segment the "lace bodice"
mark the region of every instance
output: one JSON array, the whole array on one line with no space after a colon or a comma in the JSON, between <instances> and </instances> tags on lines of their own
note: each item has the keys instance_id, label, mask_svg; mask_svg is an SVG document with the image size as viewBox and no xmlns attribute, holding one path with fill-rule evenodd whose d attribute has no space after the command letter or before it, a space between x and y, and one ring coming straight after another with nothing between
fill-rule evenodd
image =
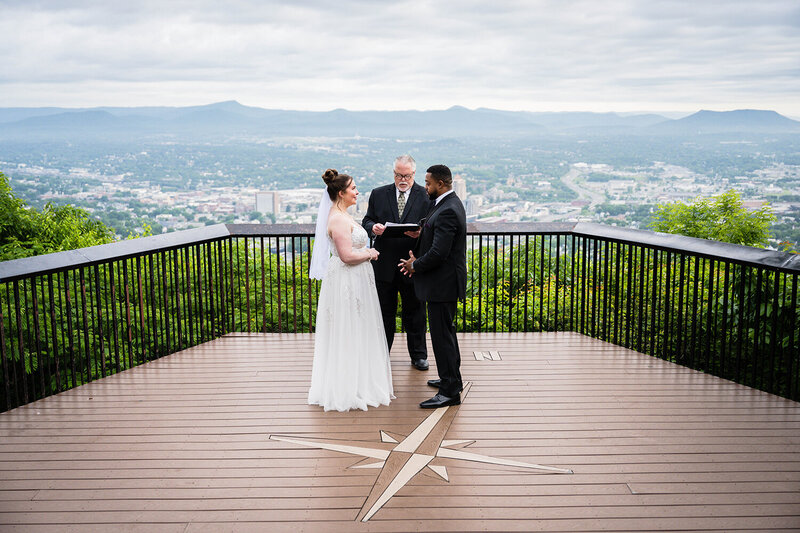
<instances>
[{"instance_id":1,"label":"lace bodice","mask_svg":"<svg viewBox=\"0 0 800 533\"><path fill-rule=\"evenodd\" d=\"M368 235L365 229L353 221L352 222L353 229L351 233L352 249L358 249L366 247L369 241ZM329 242L332 255L338 258L338 252L332 238L328 235Z\"/></svg>"}]
</instances>

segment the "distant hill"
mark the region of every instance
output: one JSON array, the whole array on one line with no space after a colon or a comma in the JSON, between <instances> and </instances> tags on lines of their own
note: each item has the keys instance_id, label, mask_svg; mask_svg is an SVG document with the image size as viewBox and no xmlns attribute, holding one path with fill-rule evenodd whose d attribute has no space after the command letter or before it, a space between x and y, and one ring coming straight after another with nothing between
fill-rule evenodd
<instances>
[{"instance_id":1,"label":"distant hill","mask_svg":"<svg viewBox=\"0 0 800 533\"><path fill-rule=\"evenodd\" d=\"M580 135L612 134L685 135L728 132L766 132L777 133L800 132L800 123L771 111L748 110L724 112L701 111L685 118L671 120L657 114L622 115L615 113L570 112L558 113L515 112L481 108L473 110L458 106L444 110L422 111L350 111L342 109L320 112L267 109L245 106L233 100L200 106L178 107L103 107L83 109L49 108L0 108L0 138L13 139L77 138L81 137L106 139L160 135L194 137L251 135L258 136L308 136L410 138L455 137L491 137L541 135L560 133Z\"/></svg>"},{"instance_id":2,"label":"distant hill","mask_svg":"<svg viewBox=\"0 0 800 533\"><path fill-rule=\"evenodd\" d=\"M586 132L630 131L639 128L654 125L668 120L665 116L654 114L646 114L623 116L615 113L565 112L532 112L527 114L536 122L552 130L577 133Z\"/></svg>"},{"instance_id":3,"label":"distant hill","mask_svg":"<svg viewBox=\"0 0 800 533\"><path fill-rule=\"evenodd\" d=\"M705 134L738 132L771 133L789 133L800 132L800 122L788 118L773 111L767 110L738 110L721 112L702 110L689 116L676 120L668 121L653 125L650 129L658 133L681 134Z\"/></svg>"},{"instance_id":4,"label":"distant hill","mask_svg":"<svg viewBox=\"0 0 800 533\"><path fill-rule=\"evenodd\" d=\"M96 110L86 110L88 111L64 112L57 112L53 114L41 116L34 116L20 120L11 124L12 128L23 130L71 129L80 130L88 128L115 128L125 123L125 119L117 117L106 111Z\"/></svg>"},{"instance_id":5,"label":"distant hill","mask_svg":"<svg viewBox=\"0 0 800 533\"><path fill-rule=\"evenodd\" d=\"M157 107L135 108L55 109L49 114L36 109L0 109L0 135L9 136L42 135L50 128L55 135L72 125L76 133L87 135L106 135L108 127L119 128L131 135L164 134L214 134L227 135L244 134L282 136L327 136L422 137L508 135L540 133L545 129L523 114L488 110L471 110L461 107L432 111L350 111L338 109L327 112L272 110L244 106L236 102L223 102L209 105L179 108Z\"/></svg>"}]
</instances>

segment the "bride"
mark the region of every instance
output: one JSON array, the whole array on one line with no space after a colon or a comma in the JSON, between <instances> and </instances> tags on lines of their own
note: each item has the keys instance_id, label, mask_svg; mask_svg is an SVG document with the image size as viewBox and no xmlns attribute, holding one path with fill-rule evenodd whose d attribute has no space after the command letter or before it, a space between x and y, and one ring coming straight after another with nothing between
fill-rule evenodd
<instances>
[{"instance_id":1,"label":"bride","mask_svg":"<svg viewBox=\"0 0 800 533\"><path fill-rule=\"evenodd\" d=\"M377 259L378 251L368 247L368 234L345 210L355 204L359 193L351 176L329 169L322 175L327 187L327 194L323 193L318 218L310 271L310 277L322 280L318 303L314 355L308 404L321 406L326 410L348 411L355 408L366 410L368 406L388 405L394 397L387 341L385 336L371 261Z\"/></svg>"}]
</instances>

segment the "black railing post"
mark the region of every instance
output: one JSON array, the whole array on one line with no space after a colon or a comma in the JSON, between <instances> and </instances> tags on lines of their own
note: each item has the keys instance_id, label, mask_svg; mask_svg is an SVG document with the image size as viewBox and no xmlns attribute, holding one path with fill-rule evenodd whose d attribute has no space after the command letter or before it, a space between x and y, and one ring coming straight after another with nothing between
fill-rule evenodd
<instances>
[{"instance_id":1,"label":"black railing post","mask_svg":"<svg viewBox=\"0 0 800 533\"><path fill-rule=\"evenodd\" d=\"M54 291L53 274L49 273L47 276L48 282L48 289L50 308L51 331L52 343L51 353L55 366L55 382L56 388L55 392L61 392L60 358L59 355L58 338L57 333L59 329L63 330L63 328L56 328L56 319ZM0 306L0 314L2 313L2 306ZM2 319L0 315L0 325L2 323Z\"/></svg>"},{"instance_id":2,"label":"black railing post","mask_svg":"<svg viewBox=\"0 0 800 533\"><path fill-rule=\"evenodd\" d=\"M508 331L513 331L513 296L515 292L514 277L514 264L513 260L514 256L513 235L509 235L509 251L508 255L509 259L509 266L508 270L509 274L508 289L508 296L507 300L508 304Z\"/></svg>"},{"instance_id":3,"label":"black railing post","mask_svg":"<svg viewBox=\"0 0 800 533\"><path fill-rule=\"evenodd\" d=\"M276 260L277 282L277 288L278 300L277 304L278 320L278 331L282 333L282 312L281 305L282 301L281 270L281 264L280 257L281 259L280 249L280 241L278 237L276 237Z\"/></svg>"},{"instance_id":4,"label":"black railing post","mask_svg":"<svg viewBox=\"0 0 800 533\"><path fill-rule=\"evenodd\" d=\"M148 286L149 292L149 301L148 309L150 316L151 327L150 332L150 348L146 354L147 360L151 360L160 357L161 352L160 347L161 342L159 332L166 334L166 328L162 325L158 317L155 284L155 272L154 262L157 254L153 253L148 255L145 259L149 266L149 282Z\"/></svg>"},{"instance_id":5,"label":"black railing post","mask_svg":"<svg viewBox=\"0 0 800 533\"><path fill-rule=\"evenodd\" d=\"M97 326L95 330L99 342L95 344L99 349L101 376L106 377L105 358L105 351L103 319L103 314L100 290L100 277L98 265L94 265L95 283L95 288L96 308L97 312L96 321Z\"/></svg>"},{"instance_id":6,"label":"black railing post","mask_svg":"<svg viewBox=\"0 0 800 533\"><path fill-rule=\"evenodd\" d=\"M609 339L609 328L610 324L609 313L609 249L610 242L604 239L603 244L602 260L603 264L603 309L601 314L602 324L602 339L608 341Z\"/></svg>"},{"instance_id":7,"label":"black railing post","mask_svg":"<svg viewBox=\"0 0 800 533\"><path fill-rule=\"evenodd\" d=\"M545 258L545 253L544 236L541 235L537 237L540 241L540 248L539 259L540 263L539 280L539 331L545 331L544 302L545 266L544 268Z\"/></svg>"},{"instance_id":8,"label":"black railing post","mask_svg":"<svg viewBox=\"0 0 800 533\"><path fill-rule=\"evenodd\" d=\"M93 371L92 350L90 342L89 329L89 316L87 310L87 296L86 283L84 269L80 267L79 271L81 306L83 326L84 346L84 350L86 369L86 383L90 382L94 380Z\"/></svg>"},{"instance_id":9,"label":"black railing post","mask_svg":"<svg viewBox=\"0 0 800 533\"><path fill-rule=\"evenodd\" d=\"M246 330L249 334L251 331L250 323L251 319L250 294L249 286L250 288L249 263L249 248L248 243L249 239L245 236L244 241L245 274L245 286L246 310L246 322L247 320ZM241 293L241 286L240 288L240 295Z\"/></svg>"},{"instance_id":10,"label":"black railing post","mask_svg":"<svg viewBox=\"0 0 800 533\"><path fill-rule=\"evenodd\" d=\"M498 294L497 296L498 288L497 278L498 264L498 235L494 234L494 257L493 280L493 308L492 331L497 332L497 316Z\"/></svg>"},{"instance_id":11,"label":"black railing post","mask_svg":"<svg viewBox=\"0 0 800 533\"><path fill-rule=\"evenodd\" d=\"M596 311L599 304L599 294L597 294L603 284L599 282L600 276L597 270L597 266L600 260L598 256L599 250L599 242L596 238L591 240L592 256L592 281L591 285L592 293L591 303L585 311L591 315L591 319L587 317L589 329L589 335L596 338L598 325L597 321L600 314Z\"/></svg>"},{"instance_id":12,"label":"black railing post","mask_svg":"<svg viewBox=\"0 0 800 533\"><path fill-rule=\"evenodd\" d=\"M209 243L198 244L197 250L199 290L198 303L202 318L201 325L201 330L203 341L211 340L215 338L215 314L214 299L216 294L212 274L212 266L213 260L212 245L209 241Z\"/></svg>"},{"instance_id":13,"label":"black railing post","mask_svg":"<svg viewBox=\"0 0 800 533\"><path fill-rule=\"evenodd\" d=\"M131 309L130 285L128 273L128 260L122 260L122 283L124 288L126 333L125 339L127 348L127 368L132 367L134 354L135 351L133 339L133 323L135 323L136 312L134 306L134 321L132 324Z\"/></svg>"},{"instance_id":14,"label":"black railing post","mask_svg":"<svg viewBox=\"0 0 800 533\"><path fill-rule=\"evenodd\" d=\"M114 352L114 357L116 368L115 373L121 372L120 365L119 342L117 313L118 295L117 297L114 263L110 262L108 265L108 272L109 276L108 281L110 292L110 298L107 299L111 309L111 322L110 326L113 338ZM106 314L108 317L108 312Z\"/></svg>"},{"instance_id":15,"label":"black railing post","mask_svg":"<svg viewBox=\"0 0 800 533\"><path fill-rule=\"evenodd\" d=\"M556 234L556 245L555 250L556 254L555 261L555 277L554 290L555 294L554 299L554 321L553 326L554 330L558 330L563 321L560 320L559 308L560 298L560 293L559 288L564 285L563 281L560 278L560 267L561 257L560 234ZM526 303L526 309L527 307L527 301Z\"/></svg>"},{"instance_id":16,"label":"black railing post","mask_svg":"<svg viewBox=\"0 0 800 533\"><path fill-rule=\"evenodd\" d=\"M314 300L312 292L313 292L313 284L312 279L309 275L307 278L308 304L309 313L308 320L308 332L313 333L313 326L315 318L313 311L314 306L313 304ZM306 248L308 251L308 263L306 266L306 271L310 268L311 252L312 251L311 244L311 239L309 235L306 241Z\"/></svg>"},{"instance_id":17,"label":"black railing post","mask_svg":"<svg viewBox=\"0 0 800 533\"><path fill-rule=\"evenodd\" d=\"M139 257L136 257L136 264L137 291L138 301L138 317L140 333L139 334L139 352L134 352L137 361L147 360L148 343L146 339L146 324L144 300L144 294L145 288L143 282L142 269L143 267ZM134 305L134 312L136 312L136 308ZM147 259L145 255L145 264Z\"/></svg>"},{"instance_id":18,"label":"black railing post","mask_svg":"<svg viewBox=\"0 0 800 533\"><path fill-rule=\"evenodd\" d=\"M2 364L3 375L4 395L5 403L2 410L5 411L10 409L12 405L11 396L11 381L9 371L9 355L6 350L5 318L3 315L2 305L0 305L0 361ZM13 359L11 363L13 364Z\"/></svg>"},{"instance_id":19,"label":"black railing post","mask_svg":"<svg viewBox=\"0 0 800 533\"><path fill-rule=\"evenodd\" d=\"M777 346L777 340L779 337L778 320L778 316L780 308L780 276L778 272L771 273L774 278L772 307L771 305L772 318L771 331L769 336L770 346L770 352L768 382L767 391L775 391L774 382L775 384L775 366Z\"/></svg>"},{"instance_id":20,"label":"black railing post","mask_svg":"<svg viewBox=\"0 0 800 533\"><path fill-rule=\"evenodd\" d=\"M173 304L177 318L175 327L176 339L175 347L169 350L170 353L183 349L183 337L184 333L182 324L183 324L184 313L182 299L185 303L185 295L182 289L179 276L179 266L180 256L177 249L173 249L171 255L172 267L172 279L170 285L171 291L174 295Z\"/></svg>"},{"instance_id":21,"label":"black railing post","mask_svg":"<svg viewBox=\"0 0 800 533\"><path fill-rule=\"evenodd\" d=\"M627 288L625 322L626 326L625 331L625 346L631 348L633 340L632 325L632 316L633 302L632 287L634 283L635 276L634 263L634 254L635 250L631 245L627 244L625 246L627 261L628 263L626 273L626 290Z\"/></svg>"},{"instance_id":22,"label":"black railing post","mask_svg":"<svg viewBox=\"0 0 800 533\"><path fill-rule=\"evenodd\" d=\"M574 331L576 329L575 310L575 303L576 297L575 292L577 289L577 282L575 276L575 270L577 261L576 248L576 242L578 238L577 236L571 236L570 241L571 252L570 255L571 259L570 288L570 306L569 329Z\"/></svg>"},{"instance_id":23,"label":"black railing post","mask_svg":"<svg viewBox=\"0 0 800 533\"><path fill-rule=\"evenodd\" d=\"M580 319L579 332L586 335L587 329L587 324L588 306L587 302L589 286L590 285L587 280L589 270L588 265L588 250L589 238L583 238L582 243L581 264L582 262L581 283Z\"/></svg>"},{"instance_id":24,"label":"black railing post","mask_svg":"<svg viewBox=\"0 0 800 533\"><path fill-rule=\"evenodd\" d=\"M74 282L75 276L69 276L69 272L64 272L64 282L66 299L67 315L67 334L70 358L70 366L72 382L72 387L77 386L77 369L76 352L74 342L74 332L72 312L72 294L76 294L74 290L75 285ZM72 278L73 282L72 287L74 291L70 291L70 277Z\"/></svg>"},{"instance_id":25,"label":"black railing post","mask_svg":"<svg viewBox=\"0 0 800 533\"><path fill-rule=\"evenodd\" d=\"M184 315L186 318L186 328L188 335L188 346L194 346L195 326L195 321L194 317L199 315L193 311L192 290L196 283L192 283L192 276L194 271L191 266L190 247L183 247L185 272L183 273L184 279L185 302L186 308ZM201 322L199 319L197 322Z\"/></svg>"},{"instance_id":26,"label":"black railing post","mask_svg":"<svg viewBox=\"0 0 800 533\"><path fill-rule=\"evenodd\" d=\"M296 333L298 332L297 323L297 285L296 274L297 270L295 265L296 257L297 257L295 247L295 239L291 237L291 245L292 269L291 267L292 275L292 293L293 315L294 322L293 323L293 332Z\"/></svg>"},{"instance_id":27,"label":"black railing post","mask_svg":"<svg viewBox=\"0 0 800 533\"><path fill-rule=\"evenodd\" d=\"M795 368L795 364L800 356L800 350L795 343L796 337L800 337L798 334L797 314L798 304L797 292L798 294L798 284L800 281L800 275L796 274L792 276L792 285L791 304L789 308L789 323L790 341L787 350L787 356L788 360L787 369L787 392L786 396L793 399L800 397L800 380L796 374L800 368L800 363Z\"/></svg>"},{"instance_id":28,"label":"black railing post","mask_svg":"<svg viewBox=\"0 0 800 533\"><path fill-rule=\"evenodd\" d=\"M678 302L677 306L678 312L677 321L676 344L676 354L675 361L680 361L683 357L683 328L684 306L685 267L686 259L685 255L680 254L679 278L678 283Z\"/></svg>"},{"instance_id":29,"label":"black railing post","mask_svg":"<svg viewBox=\"0 0 800 533\"><path fill-rule=\"evenodd\" d=\"M42 354L40 330L39 311L39 305L37 291L38 280L35 278L31 280L31 290L33 313L34 345L35 345L37 365L37 373L39 374L41 395L37 396L35 388L36 380L32 378L32 398L39 398L47 396L45 385L45 366L43 362Z\"/></svg>"},{"instance_id":30,"label":"black railing post","mask_svg":"<svg viewBox=\"0 0 800 533\"><path fill-rule=\"evenodd\" d=\"M18 359L19 363L13 365L14 371L14 379L16 383L22 383L22 397L23 403L28 403L27 377L25 370L25 348L20 300L19 282L13 282L14 303L14 307L17 326L17 339ZM19 366L21 377L17 373L17 367ZM19 388L17 388L17 394L19 394ZM16 401L19 403L19 399Z\"/></svg>"},{"instance_id":31,"label":"black railing post","mask_svg":"<svg viewBox=\"0 0 800 533\"><path fill-rule=\"evenodd\" d=\"M482 241L483 235L478 235L478 283L479 287L478 292L478 330L482 331L483 322L482 317L483 307L482 303L483 291L479 289L483 286L483 254Z\"/></svg>"},{"instance_id":32,"label":"black railing post","mask_svg":"<svg viewBox=\"0 0 800 533\"><path fill-rule=\"evenodd\" d=\"M264 237L262 236L260 240L261 278L261 298L262 320L262 326L260 330L262 332L267 332L266 309L266 275L265 260Z\"/></svg>"}]
</instances>

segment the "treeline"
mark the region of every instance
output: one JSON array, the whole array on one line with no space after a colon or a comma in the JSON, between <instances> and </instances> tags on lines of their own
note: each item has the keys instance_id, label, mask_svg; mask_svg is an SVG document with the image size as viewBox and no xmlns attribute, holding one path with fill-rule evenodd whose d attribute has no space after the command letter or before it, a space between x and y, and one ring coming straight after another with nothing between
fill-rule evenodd
<instances>
[{"instance_id":1,"label":"treeline","mask_svg":"<svg viewBox=\"0 0 800 533\"><path fill-rule=\"evenodd\" d=\"M114 237L113 229L91 217L87 211L73 206L57 206L47 203L42 210L34 209L14 194L7 176L0 172L0 261L86 247L111 242Z\"/></svg>"}]
</instances>

